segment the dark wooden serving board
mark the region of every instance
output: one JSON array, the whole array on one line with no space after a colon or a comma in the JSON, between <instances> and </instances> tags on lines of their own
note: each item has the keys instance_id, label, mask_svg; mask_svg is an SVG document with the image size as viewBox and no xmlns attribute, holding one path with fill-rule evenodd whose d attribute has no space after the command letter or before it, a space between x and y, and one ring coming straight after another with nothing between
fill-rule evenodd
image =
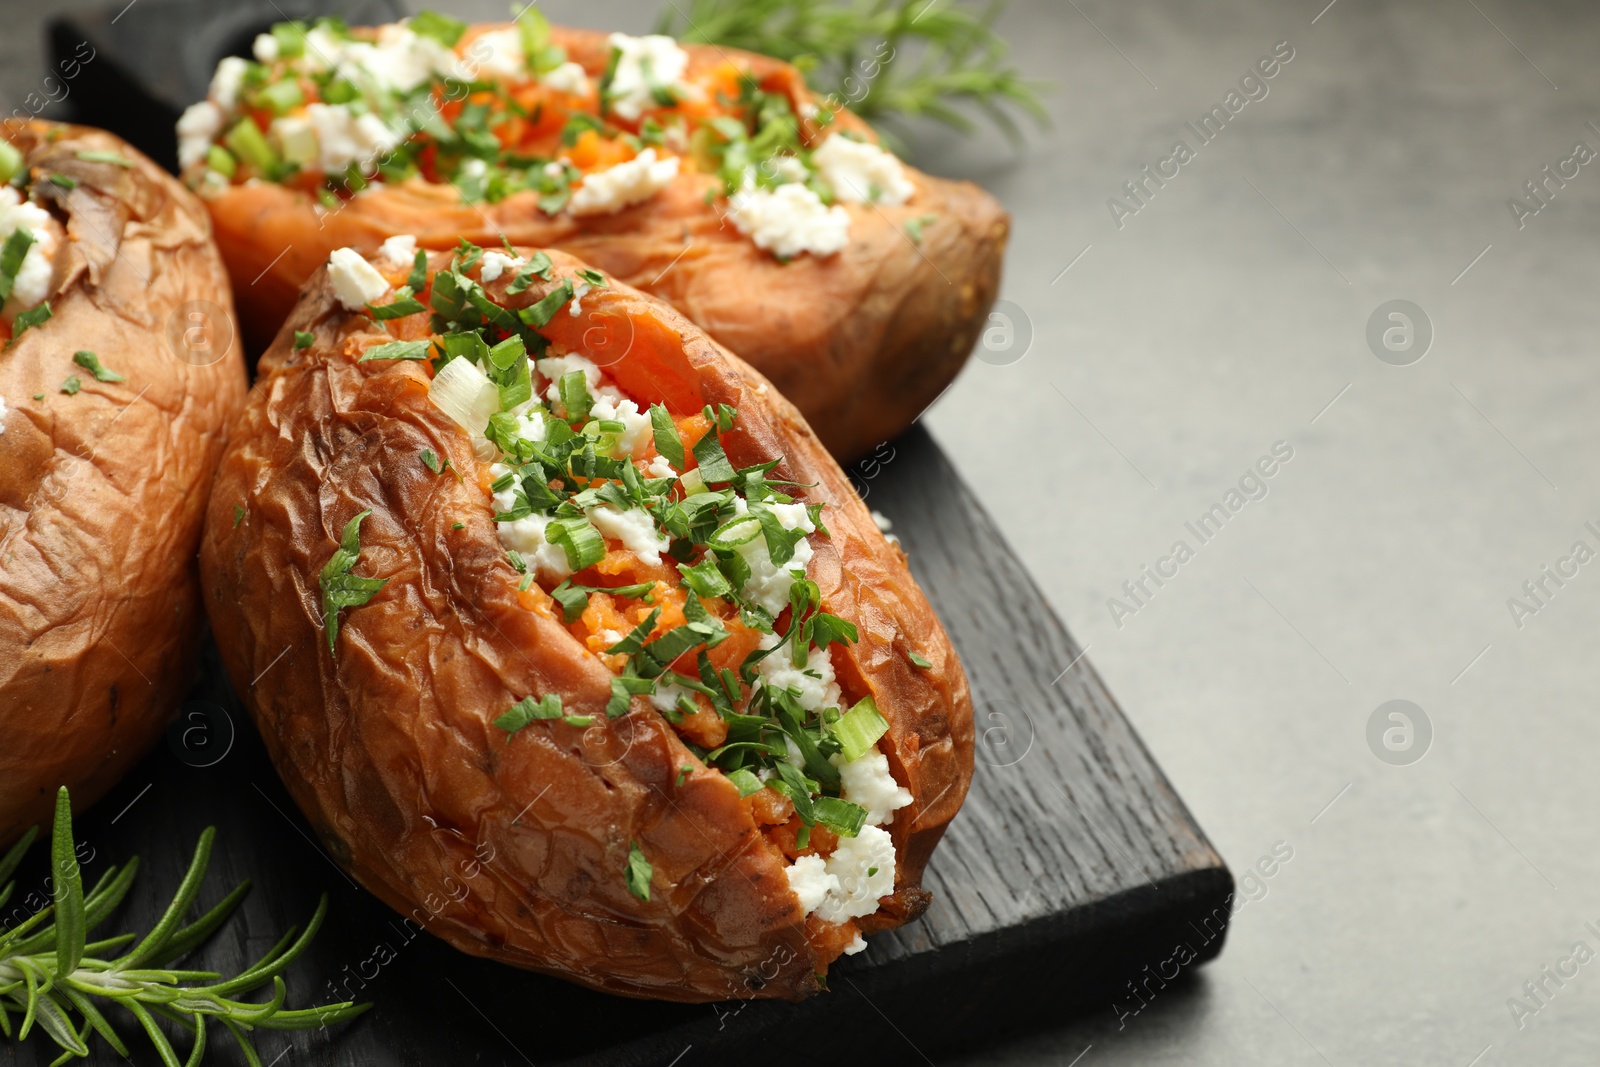
<instances>
[{"instance_id":1,"label":"dark wooden serving board","mask_svg":"<svg viewBox=\"0 0 1600 1067\"><path fill-rule=\"evenodd\" d=\"M926 881L935 901L920 923L870 939L868 950L833 969L830 992L800 1005L766 1002L689 1006L621 1000L462 955L421 933L412 940L391 911L348 881L323 852L282 788L246 715L213 665L163 745L78 823L79 838L94 852L85 877L137 853L144 863L137 887L112 924L118 931L148 928L180 879L194 841L206 824L220 830L202 905L211 903L244 877L256 885L240 912L190 964L231 973L267 949L289 925L305 921L324 890L332 897L327 924L306 957L290 971L290 1007L338 998L330 982L377 1006L356 1022L324 1032L262 1035L263 1059L280 1067L311 1063L358 1067L579 1063L631 1065L810 1061L816 1046L799 1035L827 1032L831 1047L852 1049L852 1061L919 1062L1004 1028L1007 1032L1085 1011L1110 1011L1124 980L1188 943L1202 961L1220 950L1232 877L991 521L927 433L919 427L852 472L870 505L891 518L921 582L964 658L978 711L978 759L970 796L933 858ZM47 1043L33 1038L22 1048L0 1042L0 1064L47 1064ZM43 848L19 877L18 899L44 885ZM211 1062L243 1063L224 1038ZM157 1063L153 1053L134 1042L136 1064ZM91 1063L122 1062L102 1045Z\"/></svg>"}]
</instances>

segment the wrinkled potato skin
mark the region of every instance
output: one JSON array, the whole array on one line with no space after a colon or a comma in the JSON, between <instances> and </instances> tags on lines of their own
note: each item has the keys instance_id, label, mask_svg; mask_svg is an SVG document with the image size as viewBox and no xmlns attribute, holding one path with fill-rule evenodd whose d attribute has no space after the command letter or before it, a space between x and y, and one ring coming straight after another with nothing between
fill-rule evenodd
<instances>
[{"instance_id":1,"label":"wrinkled potato skin","mask_svg":"<svg viewBox=\"0 0 1600 1067\"><path fill-rule=\"evenodd\" d=\"M243 403L246 385L241 345L207 366L181 359L168 341L169 320L187 301L210 301L228 321L211 327L232 336L230 288L203 207L178 183L115 136L82 127L6 120L0 134L22 151L51 210L67 218L68 243L58 257L51 319L0 351L0 392L8 407L0 440L0 790L0 846L49 816L58 785L67 785L79 809L96 801L157 739L190 683L200 614L195 558L205 497L221 451L226 423ZM100 382L72 360L76 350L92 350L126 382ZM85 151L113 152L133 162L132 168L77 159ZM45 173L61 173L79 182L70 192L43 181ZM60 392L72 374L83 383L76 397Z\"/></svg>"},{"instance_id":2,"label":"wrinkled potato skin","mask_svg":"<svg viewBox=\"0 0 1600 1067\"><path fill-rule=\"evenodd\" d=\"M500 244L502 234L514 244L561 248L628 283L665 299L772 381L801 410L832 455L847 464L904 430L952 381L971 351L997 293L1010 218L994 199L974 184L936 178L907 167L917 192L905 205L844 204L851 217L851 244L830 258L801 255L786 265L754 245L705 200L723 187L714 176L684 173L654 198L614 215L578 219L541 213L531 192L490 204L463 204L454 188L416 180L363 192L336 211L320 215L312 196L268 183L236 186L209 200L222 251L239 286L236 294L248 340L259 351L295 304L302 283L340 246L370 250L389 236L412 233L423 247L449 249L462 237L488 248ZM796 105L814 99L794 67L767 57L701 45L687 45L692 71L725 63L730 55L746 62L766 90L786 93ZM608 52L605 32L557 28L554 39L595 78L604 71ZM908 220L930 215L919 247L904 234ZM841 111L832 128L872 133L855 115ZM817 137L816 126L805 123L806 136Z\"/></svg>"},{"instance_id":3,"label":"wrinkled potato skin","mask_svg":"<svg viewBox=\"0 0 1600 1067\"><path fill-rule=\"evenodd\" d=\"M732 783L692 755L644 696L621 718L605 720L611 673L560 624L559 609L537 586L523 594L499 543L469 438L427 399L428 370L419 362L355 362L374 324L337 306L324 271L316 276L268 354L218 474L201 550L206 603L224 659L289 790L340 864L392 907L459 949L622 995L687 1001L808 995L844 942L818 952L783 871L784 861L758 831ZM852 488L795 411L765 382L670 308L620 285L584 296L582 319L559 311L551 329L625 339L629 352L607 370L627 393L685 410L729 402L741 413L724 443L736 466L788 456L771 477L820 484L803 498L829 502L810 569L827 609L859 623L861 642L835 657L846 690L874 694L891 727L884 743L896 776L918 798L889 827L900 857L894 894L861 927L881 930L920 915L929 899L918 883L929 854L963 800L972 770L972 706L965 676L930 606ZM370 604L343 612L336 655L329 656L320 620L319 576L349 518L368 508L355 573L389 579ZM558 693L567 712L597 716L589 730L543 720L509 737L491 721L522 695ZM637 901L623 883L630 840L655 864L650 903ZM508 307L534 303L556 282L507 298L509 273L486 289ZM418 460L425 447L451 463L438 477ZM314 332L309 349L291 349L294 330ZM553 252L560 277L582 264ZM905 657L913 648L933 663L919 671ZM235 527L235 503L248 512Z\"/></svg>"}]
</instances>

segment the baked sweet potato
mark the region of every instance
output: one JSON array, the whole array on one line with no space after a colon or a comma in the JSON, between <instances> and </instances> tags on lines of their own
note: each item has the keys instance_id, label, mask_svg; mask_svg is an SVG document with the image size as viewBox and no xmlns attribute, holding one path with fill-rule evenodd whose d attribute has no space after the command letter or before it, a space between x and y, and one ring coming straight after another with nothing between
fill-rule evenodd
<instances>
[{"instance_id":1,"label":"baked sweet potato","mask_svg":"<svg viewBox=\"0 0 1600 1067\"><path fill-rule=\"evenodd\" d=\"M201 613L195 559L204 502L222 447L225 424L245 400L242 347L234 343L229 282L211 239L207 212L178 182L120 140L104 132L46 121L0 121L0 460L0 757L0 845L49 815L62 784L80 808L102 795L157 739L188 685Z\"/></svg>"},{"instance_id":2,"label":"baked sweet potato","mask_svg":"<svg viewBox=\"0 0 1600 1067\"><path fill-rule=\"evenodd\" d=\"M903 430L954 379L976 340L997 290L1009 219L999 205L974 184L938 179L902 165L855 115L814 99L794 66L737 50L547 26L531 5L516 25L467 26L426 12L405 24L351 32L326 19L310 29L286 24L257 42L258 62L224 59L208 99L190 109L179 126L186 177L210 206L248 336L264 345L292 306L302 283L340 246L370 251L393 234L412 234L426 248L449 249L459 240L560 248L670 303L768 377L803 412L832 454L846 463Z\"/></svg>"},{"instance_id":3,"label":"baked sweet potato","mask_svg":"<svg viewBox=\"0 0 1600 1067\"><path fill-rule=\"evenodd\" d=\"M692 1001L809 995L840 953L865 946L859 935L910 921L929 904L919 876L964 797L972 770L972 707L964 673L928 603L837 465L777 390L674 310L561 254L465 247L456 252L364 258L342 249L314 277L270 350L222 461L200 552L207 607L224 661L290 791L338 862L395 909L460 949L623 995Z\"/></svg>"}]
</instances>

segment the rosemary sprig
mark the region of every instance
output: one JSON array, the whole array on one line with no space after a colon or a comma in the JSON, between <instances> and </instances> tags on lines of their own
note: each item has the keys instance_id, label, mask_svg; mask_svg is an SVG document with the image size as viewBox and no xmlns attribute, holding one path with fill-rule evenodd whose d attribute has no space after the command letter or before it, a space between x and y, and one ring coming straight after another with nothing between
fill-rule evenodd
<instances>
[{"instance_id":1,"label":"rosemary sprig","mask_svg":"<svg viewBox=\"0 0 1600 1067\"><path fill-rule=\"evenodd\" d=\"M140 940L133 933L90 942L87 936L117 907L132 886L139 860L107 870L86 894L75 853L68 790L63 786L58 793L51 845L53 903L0 935L0 1034L23 1041L37 1025L63 1050L51 1067L88 1055L90 1032L98 1034L125 1058L129 1050L100 1007L114 1004L131 1013L153 1043L165 1067L181 1067L178 1055L156 1018L167 1018L193 1034L186 1065L198 1065L204 1057L210 1027L220 1023L238 1042L250 1067L263 1064L247 1033L254 1029L305 1030L353 1018L371 1005L348 1002L285 1011L286 988L281 973L304 951L324 918L328 901L324 895L303 934L291 929L262 959L227 981L219 973L177 969L167 966L199 946L225 921L250 889L245 881L197 919L184 925L182 921L197 897L209 860L215 828L203 830L189 869L160 921ZM34 827L0 859L0 905L10 896L15 882L8 881L38 832ZM261 1003L236 999L271 983L272 998ZM102 958L132 943L134 947L113 958Z\"/></svg>"},{"instance_id":2,"label":"rosemary sprig","mask_svg":"<svg viewBox=\"0 0 1600 1067\"><path fill-rule=\"evenodd\" d=\"M1026 80L1008 60L1008 46L992 27L1003 0L995 0L980 15L956 0L693 0L687 4L674 0L660 18L660 30L690 41L736 47L789 60L806 73L813 90L835 104L848 107L876 126L886 119L927 117L970 134L977 127L966 109L981 111L1014 143L1023 137L1014 112L1026 114L1042 127L1049 123L1039 95L1042 83Z\"/></svg>"}]
</instances>

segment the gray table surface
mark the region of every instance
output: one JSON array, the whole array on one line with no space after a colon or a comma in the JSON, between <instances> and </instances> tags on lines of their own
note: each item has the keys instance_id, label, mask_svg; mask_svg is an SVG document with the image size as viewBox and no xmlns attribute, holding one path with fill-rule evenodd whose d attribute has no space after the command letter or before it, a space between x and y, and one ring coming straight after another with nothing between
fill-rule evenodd
<instances>
[{"instance_id":1,"label":"gray table surface","mask_svg":"<svg viewBox=\"0 0 1600 1067\"><path fill-rule=\"evenodd\" d=\"M1600 943L1600 847L1587 814L1597 809L1600 563L1561 564L1578 540L1600 551L1600 481L1596 349L1600 159L1584 167L1521 227L1506 202L1584 143L1600 150L1600 11L1589 5L1481 0L1207 3L1014 0L1002 21L1023 68L1048 79L1053 128L1016 154L997 139L915 138L919 163L985 183L1017 217L1003 292L1015 310L1010 349L1001 327L927 419L1079 639L1212 839L1240 875L1275 849L1293 857L1253 880L1222 957L1125 1014L1131 1000L958 1059L927 1050L941 1064L1593 1064L1600 1049L1600 964L1556 982L1540 972ZM1106 201L1178 140L1281 40L1295 53L1253 101L1119 229ZM0 95L15 102L38 80L41 4L0 0ZM1379 361L1366 338L1369 316L1390 299L1413 300L1433 325L1431 350L1407 367ZM1414 701L1432 726L1425 757L1403 766L1380 761L1368 740L1369 718L1389 699ZM1281 440L1294 453L1207 544L1186 529ZM637 30L649 25L653 0L549 0L554 19ZM1183 539L1195 551L1174 576L1115 618L1107 603ZM1507 606L1546 565L1578 571L1531 613ZM495 18L502 5L484 0L450 9ZM1419 729L1391 760L1424 751Z\"/></svg>"}]
</instances>

